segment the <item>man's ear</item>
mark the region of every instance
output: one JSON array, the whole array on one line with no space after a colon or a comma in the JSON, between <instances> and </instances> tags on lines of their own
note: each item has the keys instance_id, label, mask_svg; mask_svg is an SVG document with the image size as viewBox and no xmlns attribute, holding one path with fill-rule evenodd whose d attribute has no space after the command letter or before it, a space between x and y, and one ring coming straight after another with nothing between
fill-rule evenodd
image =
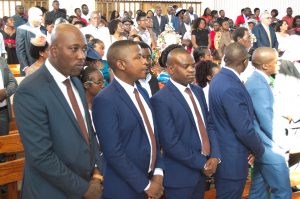
<instances>
[{"instance_id":1,"label":"man's ear","mask_svg":"<svg viewBox=\"0 0 300 199\"><path fill-rule=\"evenodd\" d=\"M50 45L49 47L49 51L52 57L55 57L53 58L57 57L58 51L57 46L55 45Z\"/></svg>"},{"instance_id":2,"label":"man's ear","mask_svg":"<svg viewBox=\"0 0 300 199\"><path fill-rule=\"evenodd\" d=\"M126 62L122 60L117 60L116 62L116 66L118 70L120 70L124 71L126 68Z\"/></svg>"}]
</instances>

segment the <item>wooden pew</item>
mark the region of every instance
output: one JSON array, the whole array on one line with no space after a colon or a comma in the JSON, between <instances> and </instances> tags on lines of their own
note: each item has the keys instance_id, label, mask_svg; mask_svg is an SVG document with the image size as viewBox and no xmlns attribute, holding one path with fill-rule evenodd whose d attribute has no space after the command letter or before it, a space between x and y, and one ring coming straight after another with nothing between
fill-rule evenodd
<instances>
[{"instance_id":1,"label":"wooden pew","mask_svg":"<svg viewBox=\"0 0 300 199\"><path fill-rule=\"evenodd\" d=\"M20 77L20 64L9 64L9 66L8 64L9 68L15 77Z\"/></svg>"},{"instance_id":2,"label":"wooden pew","mask_svg":"<svg viewBox=\"0 0 300 199\"><path fill-rule=\"evenodd\" d=\"M0 154L5 154L7 158L6 157L6 162L0 163L0 185L7 185L7 198L10 199L18 199L19 197L17 185L17 182L22 180L23 176L23 171L25 159L23 157L21 158L16 158L17 156L16 155L23 152L24 150L18 131L13 131L8 135L4 136L0 136ZM2 198L1 193L0 194L0 198Z\"/></svg>"}]
</instances>

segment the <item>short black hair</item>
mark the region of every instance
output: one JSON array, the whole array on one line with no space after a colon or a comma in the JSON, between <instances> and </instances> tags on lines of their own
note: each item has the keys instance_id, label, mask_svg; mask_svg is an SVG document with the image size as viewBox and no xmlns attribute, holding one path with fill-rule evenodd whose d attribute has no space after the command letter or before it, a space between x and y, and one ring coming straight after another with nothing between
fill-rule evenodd
<instances>
[{"instance_id":1,"label":"short black hair","mask_svg":"<svg viewBox=\"0 0 300 199\"><path fill-rule=\"evenodd\" d=\"M171 51L178 48L184 48L184 47L178 44L171 44L162 51L161 55L158 60L160 66L164 68L168 67L166 65L168 56Z\"/></svg>"},{"instance_id":2,"label":"short black hair","mask_svg":"<svg viewBox=\"0 0 300 199\"><path fill-rule=\"evenodd\" d=\"M274 12L275 13L275 17L279 16L277 15L279 14L277 9L273 9L272 8L271 13Z\"/></svg>"},{"instance_id":3,"label":"short black hair","mask_svg":"<svg viewBox=\"0 0 300 199\"><path fill-rule=\"evenodd\" d=\"M211 61L201 61L197 63L196 64L195 68L196 72L196 81L199 86L203 88L207 86L207 83L210 81L207 78L207 76L212 75L212 69L219 66L217 64Z\"/></svg>"},{"instance_id":4,"label":"short black hair","mask_svg":"<svg viewBox=\"0 0 300 199\"><path fill-rule=\"evenodd\" d=\"M147 14L145 12L141 12L137 15L136 20L136 21L140 21L142 17L147 17Z\"/></svg>"},{"instance_id":5,"label":"short black hair","mask_svg":"<svg viewBox=\"0 0 300 199\"><path fill-rule=\"evenodd\" d=\"M246 28L244 27L238 27L232 34L232 39L236 42L237 42L239 38L243 38L245 34L246 31L250 31Z\"/></svg>"},{"instance_id":6,"label":"short black hair","mask_svg":"<svg viewBox=\"0 0 300 199\"><path fill-rule=\"evenodd\" d=\"M149 49L151 54L152 54L152 49L151 48L147 43L143 42L137 42L140 46L142 49L147 49L148 48Z\"/></svg>"},{"instance_id":7,"label":"short black hair","mask_svg":"<svg viewBox=\"0 0 300 199\"><path fill-rule=\"evenodd\" d=\"M196 63L199 61L201 60L199 59L205 56L205 48L200 47L195 49L194 48L193 55L194 59Z\"/></svg>"},{"instance_id":8,"label":"short black hair","mask_svg":"<svg viewBox=\"0 0 300 199\"><path fill-rule=\"evenodd\" d=\"M75 25L79 24L83 26L81 27L86 27L86 24L82 21L75 21L74 24Z\"/></svg>"},{"instance_id":9,"label":"short black hair","mask_svg":"<svg viewBox=\"0 0 300 199\"><path fill-rule=\"evenodd\" d=\"M259 8L255 8L254 10L254 14L257 10L261 10Z\"/></svg>"},{"instance_id":10,"label":"short black hair","mask_svg":"<svg viewBox=\"0 0 300 199\"><path fill-rule=\"evenodd\" d=\"M44 46L36 46L31 43L30 46L30 55L35 59L39 59L40 55L39 53L41 52L45 52L48 47L48 42L46 42Z\"/></svg>"},{"instance_id":11,"label":"short black hair","mask_svg":"<svg viewBox=\"0 0 300 199\"><path fill-rule=\"evenodd\" d=\"M74 10L75 14L78 9L81 11L81 9L79 8L75 8Z\"/></svg>"},{"instance_id":12,"label":"short black hair","mask_svg":"<svg viewBox=\"0 0 300 199\"><path fill-rule=\"evenodd\" d=\"M87 4L82 4L81 8L84 8L82 7L87 6Z\"/></svg>"},{"instance_id":13,"label":"short black hair","mask_svg":"<svg viewBox=\"0 0 300 199\"><path fill-rule=\"evenodd\" d=\"M81 73L80 77L81 81L83 84L88 81L91 81L90 75L95 72L97 71L100 72L97 68L90 66L88 66L84 68Z\"/></svg>"},{"instance_id":14,"label":"short black hair","mask_svg":"<svg viewBox=\"0 0 300 199\"><path fill-rule=\"evenodd\" d=\"M111 20L108 24L108 28L111 36L112 35L116 32L116 31L118 27L118 24L121 23L121 20L117 19L115 19Z\"/></svg>"}]
</instances>

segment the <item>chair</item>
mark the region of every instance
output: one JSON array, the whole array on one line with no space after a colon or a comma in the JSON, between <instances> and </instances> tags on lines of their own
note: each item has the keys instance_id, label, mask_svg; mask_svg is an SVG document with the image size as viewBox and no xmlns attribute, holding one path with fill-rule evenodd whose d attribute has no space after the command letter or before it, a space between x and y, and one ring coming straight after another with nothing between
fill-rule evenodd
<instances>
[{"instance_id":1,"label":"chair","mask_svg":"<svg viewBox=\"0 0 300 199\"><path fill-rule=\"evenodd\" d=\"M8 135L4 136L0 136L0 154L5 154L7 158L6 157L6 162L0 163L0 185L7 185L7 193L8 199L18 199L18 193L17 182L22 180L23 176L23 171L25 159L23 157L21 158L17 158L17 154L23 152L24 150L18 131L13 131ZM1 197L1 192L0 194L0 199Z\"/></svg>"}]
</instances>

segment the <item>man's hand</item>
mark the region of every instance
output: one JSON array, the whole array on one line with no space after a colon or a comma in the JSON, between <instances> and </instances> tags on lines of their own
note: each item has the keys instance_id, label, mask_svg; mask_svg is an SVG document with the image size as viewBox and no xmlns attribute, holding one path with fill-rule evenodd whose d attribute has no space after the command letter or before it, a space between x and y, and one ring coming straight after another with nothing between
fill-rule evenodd
<instances>
[{"instance_id":1,"label":"man's hand","mask_svg":"<svg viewBox=\"0 0 300 199\"><path fill-rule=\"evenodd\" d=\"M84 195L84 197L85 199L89 199L102 198L102 195L103 187L99 180L95 179L93 179L89 182L89 186L88 189Z\"/></svg>"},{"instance_id":2,"label":"man's hand","mask_svg":"<svg viewBox=\"0 0 300 199\"><path fill-rule=\"evenodd\" d=\"M145 191L146 195L147 193L148 199L159 199L163 194L164 189L162 185L162 176L156 175L157 176L153 176L150 182L150 187L146 190Z\"/></svg>"},{"instance_id":3,"label":"man's hand","mask_svg":"<svg viewBox=\"0 0 300 199\"><path fill-rule=\"evenodd\" d=\"M219 162L220 161L216 158L209 158L206 163L205 163L203 172L206 176L211 177L216 171L217 166Z\"/></svg>"},{"instance_id":4,"label":"man's hand","mask_svg":"<svg viewBox=\"0 0 300 199\"><path fill-rule=\"evenodd\" d=\"M0 102L4 101L7 97L6 93L6 89L0 89Z\"/></svg>"},{"instance_id":5,"label":"man's hand","mask_svg":"<svg viewBox=\"0 0 300 199\"><path fill-rule=\"evenodd\" d=\"M252 166L254 162L255 158L253 154L250 154L248 157L248 164Z\"/></svg>"}]
</instances>

